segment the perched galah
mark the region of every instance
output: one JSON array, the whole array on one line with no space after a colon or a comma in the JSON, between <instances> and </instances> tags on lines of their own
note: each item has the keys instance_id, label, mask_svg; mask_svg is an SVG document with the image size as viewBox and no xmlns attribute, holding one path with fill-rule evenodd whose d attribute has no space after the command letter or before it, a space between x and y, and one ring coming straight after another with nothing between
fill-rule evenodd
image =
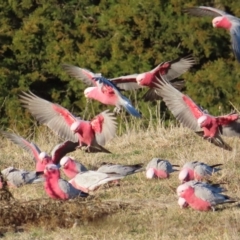
<instances>
[{"instance_id":1,"label":"perched galah","mask_svg":"<svg viewBox=\"0 0 240 240\"><path fill-rule=\"evenodd\" d=\"M236 201L225 195L218 193L213 192L212 190L206 187L196 185L190 186L186 184L181 184L177 189L178 198L179 197L184 198L189 206L194 209L200 211L202 211L215 210L215 206L219 204L230 203L236 202Z\"/></svg>"},{"instance_id":2,"label":"perched galah","mask_svg":"<svg viewBox=\"0 0 240 240\"><path fill-rule=\"evenodd\" d=\"M67 177L72 179L73 178L79 173L85 172L89 170L84 166L84 165L68 156L64 156L60 161L60 164L64 173Z\"/></svg>"},{"instance_id":3,"label":"perched galah","mask_svg":"<svg viewBox=\"0 0 240 240\"><path fill-rule=\"evenodd\" d=\"M2 131L0 131L2 135L9 139L11 141L19 146L24 149L31 154L36 165L36 171L39 172L44 171L46 165L50 163L57 164L59 164L61 158L67 154L67 153L75 151L77 146L78 146L78 142L66 141L55 146L51 153L50 157L46 152L42 152L36 144L32 142L29 142L25 139L13 133Z\"/></svg>"},{"instance_id":4,"label":"perched galah","mask_svg":"<svg viewBox=\"0 0 240 240\"><path fill-rule=\"evenodd\" d=\"M197 187L204 187L209 188L212 192L217 193L221 193L227 191L225 188L221 187L221 185L219 184L209 184L204 182L194 181L196 180L193 180L183 183L188 186ZM185 199L181 197L179 197L178 202L178 206L179 204L180 208L185 208L189 206ZM177 192L177 194L180 194L180 192Z\"/></svg>"},{"instance_id":5,"label":"perched galah","mask_svg":"<svg viewBox=\"0 0 240 240\"><path fill-rule=\"evenodd\" d=\"M87 146L87 150L90 152L98 151L107 153L111 153L103 147L105 144L115 136L117 127L116 118L107 109L96 116L90 121L86 121L74 116L68 110L57 104L52 103L37 96L30 92L30 93L23 92L23 93L20 97L20 101L22 102L24 107L28 109L35 118L42 124L46 125L59 136L65 140L69 140L73 142L78 142L80 148Z\"/></svg>"},{"instance_id":6,"label":"perched galah","mask_svg":"<svg viewBox=\"0 0 240 240\"><path fill-rule=\"evenodd\" d=\"M72 65L64 64L62 66L68 74L75 78L83 81L83 82L91 87L86 88L84 92L85 97L87 98L96 100L104 104L116 106L117 110L123 107L132 115L136 117L141 117L141 115L132 105L131 101L120 93L119 89L109 80L105 78L100 74L96 74L86 69L77 67Z\"/></svg>"},{"instance_id":7,"label":"perched galah","mask_svg":"<svg viewBox=\"0 0 240 240\"><path fill-rule=\"evenodd\" d=\"M235 57L237 58L238 62L240 62L240 19L221 10L211 7L203 6L199 6L197 7L193 7L185 8L183 11L188 14L201 17L202 16L207 16L214 17L212 21L212 23L213 27L218 28L222 28L228 30L230 34L232 47Z\"/></svg>"},{"instance_id":8,"label":"perched galah","mask_svg":"<svg viewBox=\"0 0 240 240\"><path fill-rule=\"evenodd\" d=\"M142 163L130 165L125 165L110 163L106 163L104 162L97 170L97 172L105 173L107 174L114 173L118 174L122 176L126 176L129 175L143 171L144 171L143 165Z\"/></svg>"},{"instance_id":9,"label":"perched galah","mask_svg":"<svg viewBox=\"0 0 240 240\"><path fill-rule=\"evenodd\" d=\"M179 91L166 81L162 79L163 80L159 80L157 93L162 97L164 101L168 108L176 118L179 121L185 126L195 131L199 135L206 139L217 146L225 149L229 151L233 149L227 144L223 141L220 135L229 136L240 136L240 120L238 114L231 113L227 115L221 116L216 117L208 114L195 104L192 99L185 95Z\"/></svg>"},{"instance_id":10,"label":"perched galah","mask_svg":"<svg viewBox=\"0 0 240 240\"><path fill-rule=\"evenodd\" d=\"M88 193L89 191L93 191L99 187L100 186L109 182L121 179L125 176L117 174L116 173L112 173L108 174L95 171L87 171L78 174L73 178L69 181L74 187L84 192Z\"/></svg>"},{"instance_id":11,"label":"perched galah","mask_svg":"<svg viewBox=\"0 0 240 240\"><path fill-rule=\"evenodd\" d=\"M173 168L174 167L179 167L179 165L172 165L168 160L164 160L159 158L153 158L148 164L146 168L146 176L148 179L157 178L168 178L170 173L174 172L175 171L179 171Z\"/></svg>"},{"instance_id":12,"label":"perched galah","mask_svg":"<svg viewBox=\"0 0 240 240\"><path fill-rule=\"evenodd\" d=\"M191 55L185 57L165 62L160 63L157 67L147 72L117 77L112 79L110 79L119 89L124 90L133 90L141 88L146 87L150 88L143 97L145 101L161 99L155 91L155 83L158 83L157 77L161 79L163 75L167 80L171 82L172 85L180 90L184 87L184 81L179 81L173 80L178 77L184 73L195 64L195 61Z\"/></svg>"},{"instance_id":13,"label":"perched galah","mask_svg":"<svg viewBox=\"0 0 240 240\"><path fill-rule=\"evenodd\" d=\"M89 195L75 188L68 182L60 177L60 172L58 167L54 164L48 164L45 169L44 171L44 175L46 179L44 185L45 191L50 198L66 200L78 197L86 197Z\"/></svg>"},{"instance_id":14,"label":"perched galah","mask_svg":"<svg viewBox=\"0 0 240 240\"><path fill-rule=\"evenodd\" d=\"M205 179L207 179L213 174L221 170L221 168L216 168L224 164L221 164L209 165L202 162L196 161L192 161L194 162L188 162L184 164L180 172L179 173L179 179L182 183L187 182L193 180L201 181Z\"/></svg>"},{"instance_id":15,"label":"perched galah","mask_svg":"<svg viewBox=\"0 0 240 240\"><path fill-rule=\"evenodd\" d=\"M45 181L45 179L41 176L43 176L43 172L39 172L33 171L30 172L22 169L17 169L12 166L2 170L1 173L4 178L7 182L8 185L12 187L19 187L26 184L30 184L37 183Z\"/></svg>"}]
</instances>

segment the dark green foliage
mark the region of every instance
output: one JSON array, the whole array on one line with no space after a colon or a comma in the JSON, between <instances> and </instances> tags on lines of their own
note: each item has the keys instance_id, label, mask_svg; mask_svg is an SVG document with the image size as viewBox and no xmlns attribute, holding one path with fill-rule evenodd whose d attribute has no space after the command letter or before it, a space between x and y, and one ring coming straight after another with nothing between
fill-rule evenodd
<instances>
[{"instance_id":1,"label":"dark green foliage","mask_svg":"<svg viewBox=\"0 0 240 240\"><path fill-rule=\"evenodd\" d=\"M39 96L62 105L75 113L88 119L108 107L94 101L86 105L86 100L82 92L86 86L81 82L70 77L61 69L60 64L65 63L77 65L98 72L109 78L121 75L147 71L153 68L162 61L167 61L192 52L199 62L190 72L183 75L187 83L186 93L195 101L214 114L230 111L231 107L229 101L237 106L240 101L240 85L239 81L240 71L239 64L235 59L231 50L229 34L224 29L214 29L211 24L212 18L199 18L181 13L182 7L205 5L209 6L208 1L186 0L158 0L148 1L126 0L117 1L79 0L60 1L54 0L32 1L28 0L16 1L10 0L1 2L0 7L0 109L1 116L0 124L6 127L18 126L19 130L24 129L31 124L32 120L29 114L19 105L18 94L29 89ZM145 103L140 100L146 90L141 90L137 94L128 92L123 93L130 97L146 118L144 121L147 125L150 110L154 114L153 119L157 117L156 108L156 103ZM240 17L240 2L231 0L219 0L214 7L220 8Z\"/></svg>"}]
</instances>

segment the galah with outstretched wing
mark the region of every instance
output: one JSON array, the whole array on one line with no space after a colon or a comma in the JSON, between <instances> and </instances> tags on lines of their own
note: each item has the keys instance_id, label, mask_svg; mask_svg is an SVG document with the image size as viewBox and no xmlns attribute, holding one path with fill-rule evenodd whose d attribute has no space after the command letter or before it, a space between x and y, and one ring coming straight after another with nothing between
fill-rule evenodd
<instances>
[{"instance_id":1,"label":"galah with outstretched wing","mask_svg":"<svg viewBox=\"0 0 240 240\"><path fill-rule=\"evenodd\" d=\"M174 167L179 167L179 165L172 165L168 160L164 160L159 158L153 158L148 164L146 168L146 176L148 179L157 178L168 178L170 173L174 172L175 171L179 171L173 168Z\"/></svg>"},{"instance_id":2,"label":"galah with outstretched wing","mask_svg":"<svg viewBox=\"0 0 240 240\"><path fill-rule=\"evenodd\" d=\"M224 164L219 164L209 165L205 163L197 161L191 161L193 162L188 162L184 164L180 172L179 173L179 179L182 183L194 180L200 181L210 177L212 175L217 172L221 170L220 168L216 168Z\"/></svg>"},{"instance_id":3,"label":"galah with outstretched wing","mask_svg":"<svg viewBox=\"0 0 240 240\"><path fill-rule=\"evenodd\" d=\"M55 146L51 153L51 157L46 152L42 152L36 144L32 142L29 142L25 139L24 138L13 133L8 132L4 131L0 131L2 135L9 139L11 141L19 146L28 152L32 155L36 165L36 171L39 172L44 171L46 165L50 163L57 164L59 164L61 158L67 154L67 153L75 151L77 146L79 145L78 142L66 141Z\"/></svg>"},{"instance_id":4,"label":"galah with outstretched wing","mask_svg":"<svg viewBox=\"0 0 240 240\"><path fill-rule=\"evenodd\" d=\"M64 139L79 143L79 147L87 146L87 150L90 152L94 152L98 151L102 152L111 153L103 147L106 143L114 137L116 133L116 119L113 114L107 110L102 112L96 116L90 121L86 121L76 117L65 108L57 104L52 103L37 96L32 93L27 93L23 92L23 95L20 96L20 100L23 104L40 123L46 125L59 136Z\"/></svg>"},{"instance_id":5,"label":"galah with outstretched wing","mask_svg":"<svg viewBox=\"0 0 240 240\"><path fill-rule=\"evenodd\" d=\"M2 170L1 173L4 178L7 182L8 185L12 187L19 187L26 184L32 184L42 182L46 180L42 177L43 173L44 172L28 171L21 169L17 169L13 167L9 167L7 168Z\"/></svg>"},{"instance_id":6,"label":"galah with outstretched wing","mask_svg":"<svg viewBox=\"0 0 240 240\"><path fill-rule=\"evenodd\" d=\"M68 182L60 177L60 172L58 167L54 164L48 164L45 169L44 172L45 179L44 187L45 191L50 198L66 200L78 197L86 197L89 195L75 188Z\"/></svg>"},{"instance_id":7,"label":"galah with outstretched wing","mask_svg":"<svg viewBox=\"0 0 240 240\"><path fill-rule=\"evenodd\" d=\"M183 9L183 12L187 13L190 15L199 16L197 17L205 16L209 16L214 17L212 21L212 23L213 27L218 28L223 28L229 31L231 39L232 48L235 56L237 59L239 63L240 61L240 19L236 17L221 10L211 7L203 6L200 6L196 7L191 7Z\"/></svg>"},{"instance_id":8,"label":"galah with outstretched wing","mask_svg":"<svg viewBox=\"0 0 240 240\"><path fill-rule=\"evenodd\" d=\"M116 106L117 110L123 107L132 115L136 117L141 117L141 115L132 105L132 104L129 99L122 95L117 87L109 80L105 78L99 74L95 74L86 69L77 67L72 65L64 64L62 66L68 74L76 78L81 80L86 84L92 86L87 88L86 88L84 92L85 97L90 99L94 99L106 105L111 105Z\"/></svg>"},{"instance_id":9,"label":"galah with outstretched wing","mask_svg":"<svg viewBox=\"0 0 240 240\"><path fill-rule=\"evenodd\" d=\"M233 149L221 139L221 135L228 136L240 136L240 120L238 114L231 113L227 115L221 116L213 116L209 114L204 111L189 97L185 95L172 86L171 84L163 79L161 81L159 78L158 88L157 92L163 99L168 108L176 118L179 121L185 126L191 129L196 133L209 141L217 146L225 149L230 151Z\"/></svg>"},{"instance_id":10,"label":"galah with outstretched wing","mask_svg":"<svg viewBox=\"0 0 240 240\"><path fill-rule=\"evenodd\" d=\"M159 95L155 91L155 83L158 83L157 76L160 80L163 75L165 79L171 82L172 85L177 88L181 90L184 85L184 81L179 81L173 80L178 77L184 73L195 64L195 61L191 55L185 57L176 59L171 61L161 63L156 67L150 71L138 74L134 74L123 76L118 77L110 79L119 89L126 90L133 90L141 88L146 87L150 88L143 97L145 101L156 100L160 99Z\"/></svg>"},{"instance_id":11,"label":"galah with outstretched wing","mask_svg":"<svg viewBox=\"0 0 240 240\"><path fill-rule=\"evenodd\" d=\"M216 193L209 188L202 186L195 185L191 186L190 186L186 184L181 184L177 189L178 198L179 197L184 198L189 206L194 209L200 211L202 211L215 210L215 206L219 204L229 203L233 203L237 201L235 200L234 200L227 196L220 193Z\"/></svg>"}]
</instances>

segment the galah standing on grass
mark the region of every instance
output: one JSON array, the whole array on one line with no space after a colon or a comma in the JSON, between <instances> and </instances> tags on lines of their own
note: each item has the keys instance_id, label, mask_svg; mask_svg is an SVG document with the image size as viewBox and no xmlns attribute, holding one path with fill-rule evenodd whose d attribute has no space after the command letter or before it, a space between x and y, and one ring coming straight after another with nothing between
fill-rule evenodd
<instances>
[{"instance_id":1,"label":"galah standing on grass","mask_svg":"<svg viewBox=\"0 0 240 240\"><path fill-rule=\"evenodd\" d=\"M57 164L59 164L61 158L67 154L67 153L75 151L77 146L78 146L78 142L66 141L55 146L51 153L50 157L46 152L42 152L36 144L32 142L29 142L25 139L13 133L2 131L0 131L0 133L11 141L19 146L31 154L36 165L36 171L39 172L44 171L46 165L50 163Z\"/></svg>"},{"instance_id":2,"label":"galah standing on grass","mask_svg":"<svg viewBox=\"0 0 240 240\"><path fill-rule=\"evenodd\" d=\"M98 101L106 105L111 105L116 106L117 110L121 109L121 106L125 108L129 114L130 114L136 117L141 117L141 115L132 105L132 104L129 99L122 95L117 87L109 80L105 78L99 74L95 74L92 72L86 69L77 67L72 65L64 64L62 66L65 71L71 76L81 80L86 84L90 86L92 86L85 89L84 94L86 98L93 99Z\"/></svg>"},{"instance_id":3,"label":"galah standing on grass","mask_svg":"<svg viewBox=\"0 0 240 240\"><path fill-rule=\"evenodd\" d=\"M148 179L157 178L168 178L170 173L174 172L175 171L179 171L173 168L174 167L179 167L179 165L173 165L167 160L165 160L157 158L153 158L148 164L146 168L146 176Z\"/></svg>"},{"instance_id":4,"label":"galah standing on grass","mask_svg":"<svg viewBox=\"0 0 240 240\"><path fill-rule=\"evenodd\" d=\"M194 209L200 211L207 211L212 209L214 212L215 208L214 207L219 204L230 203L236 202L236 201L225 195L218 193L213 192L212 190L206 187L200 186L190 186L186 184L181 184L177 189L178 198L179 197L184 198L189 206Z\"/></svg>"},{"instance_id":5,"label":"galah standing on grass","mask_svg":"<svg viewBox=\"0 0 240 240\"><path fill-rule=\"evenodd\" d=\"M106 143L114 137L116 133L116 118L108 110L102 112L96 116L90 121L86 121L74 116L68 110L57 104L52 103L37 96L32 93L27 93L23 92L23 95L20 96L20 100L23 104L40 123L46 125L59 136L64 139L79 143L80 148L87 146L87 151L91 152L98 151L107 153L111 153L103 147Z\"/></svg>"},{"instance_id":6,"label":"galah standing on grass","mask_svg":"<svg viewBox=\"0 0 240 240\"><path fill-rule=\"evenodd\" d=\"M44 175L46 179L44 185L45 191L48 195L50 198L66 200L78 197L86 197L89 195L75 188L68 182L60 177L60 173L59 169L56 165L52 164L48 164L45 169L44 171Z\"/></svg>"},{"instance_id":7,"label":"galah standing on grass","mask_svg":"<svg viewBox=\"0 0 240 240\"><path fill-rule=\"evenodd\" d=\"M213 174L221 170L220 168L216 168L224 164L221 164L209 165L202 162L194 161L192 162L188 162L184 164L180 172L179 173L179 179L182 183L194 180L200 181L208 178Z\"/></svg>"},{"instance_id":8,"label":"galah standing on grass","mask_svg":"<svg viewBox=\"0 0 240 240\"><path fill-rule=\"evenodd\" d=\"M202 182L194 181L196 180L193 180L183 183L188 186L197 187L204 187L209 188L212 192L217 193L221 193L227 191L226 189L220 186L220 184L210 184ZM185 208L189 206L185 199L181 197L179 197L178 202L178 206L179 204L180 208ZM180 192L177 192L177 194L180 194Z\"/></svg>"},{"instance_id":9,"label":"galah standing on grass","mask_svg":"<svg viewBox=\"0 0 240 240\"><path fill-rule=\"evenodd\" d=\"M199 6L197 7L193 7L185 8L183 11L188 14L200 17L203 16L209 16L214 17L212 21L212 23L213 27L218 28L223 28L229 31L231 39L232 48L235 56L237 59L239 63L240 61L240 19L221 10L211 7L203 6Z\"/></svg>"},{"instance_id":10,"label":"galah standing on grass","mask_svg":"<svg viewBox=\"0 0 240 240\"><path fill-rule=\"evenodd\" d=\"M84 165L68 156L64 156L60 161L60 164L62 168L64 173L67 177L71 179L75 177L78 173L80 173L88 171L88 170Z\"/></svg>"},{"instance_id":11,"label":"galah standing on grass","mask_svg":"<svg viewBox=\"0 0 240 240\"><path fill-rule=\"evenodd\" d=\"M17 169L13 167L9 167L7 168L2 170L1 173L4 178L7 182L8 185L14 187L19 187L26 184L32 184L42 182L46 180L42 177L43 173L44 172L40 172L32 171L30 172L25 170L19 169Z\"/></svg>"},{"instance_id":12,"label":"galah standing on grass","mask_svg":"<svg viewBox=\"0 0 240 240\"><path fill-rule=\"evenodd\" d=\"M178 77L187 71L195 64L195 61L191 55L185 57L176 59L171 61L163 62L153 69L147 72L117 77L112 79L110 79L119 89L124 90L133 90L141 88L146 87L150 88L143 97L145 101L159 100L160 99L159 95L155 93L155 83L158 83L157 77L161 79L163 75L165 79L169 81L172 85L180 90L184 87L184 81L179 81L173 80Z\"/></svg>"},{"instance_id":13,"label":"galah standing on grass","mask_svg":"<svg viewBox=\"0 0 240 240\"><path fill-rule=\"evenodd\" d=\"M230 151L233 149L223 141L220 135L229 136L240 136L240 122L238 114L231 113L227 115L215 117L203 111L198 105L194 103L192 99L182 93L175 88L169 83L163 79L161 81L159 78L158 88L157 92L163 99L168 108L176 118L179 121L185 126L195 131L199 135L206 139L217 146Z\"/></svg>"}]
</instances>

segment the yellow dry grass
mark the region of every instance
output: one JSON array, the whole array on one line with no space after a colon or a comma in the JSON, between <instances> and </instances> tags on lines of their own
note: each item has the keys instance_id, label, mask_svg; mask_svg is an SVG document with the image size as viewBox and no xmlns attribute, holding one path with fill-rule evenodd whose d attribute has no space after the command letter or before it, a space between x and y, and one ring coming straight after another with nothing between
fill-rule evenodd
<instances>
[{"instance_id":1,"label":"yellow dry grass","mask_svg":"<svg viewBox=\"0 0 240 240\"><path fill-rule=\"evenodd\" d=\"M240 210L238 204L228 204L218 207L218 211L212 212L199 212L188 209L180 209L177 204L176 188L179 184L177 173L173 173L168 180L146 180L144 172L126 177L121 181L121 185L113 187L104 186L97 190L89 200L73 200L65 202L49 200L44 191L42 184L24 186L17 189L10 189L15 199L9 202L1 201L0 206L0 213L5 207L5 215L9 216L12 210L20 208L17 214L23 218L24 212L28 215L29 208L35 213L30 220L19 226L13 226L6 221L0 220L1 230L6 239L92 239L157 239L240 239ZM151 126L144 130L139 127L128 127L125 133L109 142L106 147L114 153L109 155L104 153L88 154L79 150L69 155L91 168L101 162L114 162L124 164L134 164L142 162L146 165L154 156L169 160L174 164L182 165L188 161L199 160L210 164L223 163L222 171L211 178L215 183L224 182L230 196L240 199L240 189L239 185L240 175L240 140L236 138L224 138L233 147L233 151L229 152L216 147L205 141L186 128L172 126L165 128L159 124L155 127ZM34 165L29 154L7 140L2 138L0 145L0 163L1 169L11 165L15 167L30 170L34 170ZM50 152L57 142L57 138L50 132L43 128L34 140L43 151ZM42 212L42 218L38 216Z\"/></svg>"}]
</instances>

